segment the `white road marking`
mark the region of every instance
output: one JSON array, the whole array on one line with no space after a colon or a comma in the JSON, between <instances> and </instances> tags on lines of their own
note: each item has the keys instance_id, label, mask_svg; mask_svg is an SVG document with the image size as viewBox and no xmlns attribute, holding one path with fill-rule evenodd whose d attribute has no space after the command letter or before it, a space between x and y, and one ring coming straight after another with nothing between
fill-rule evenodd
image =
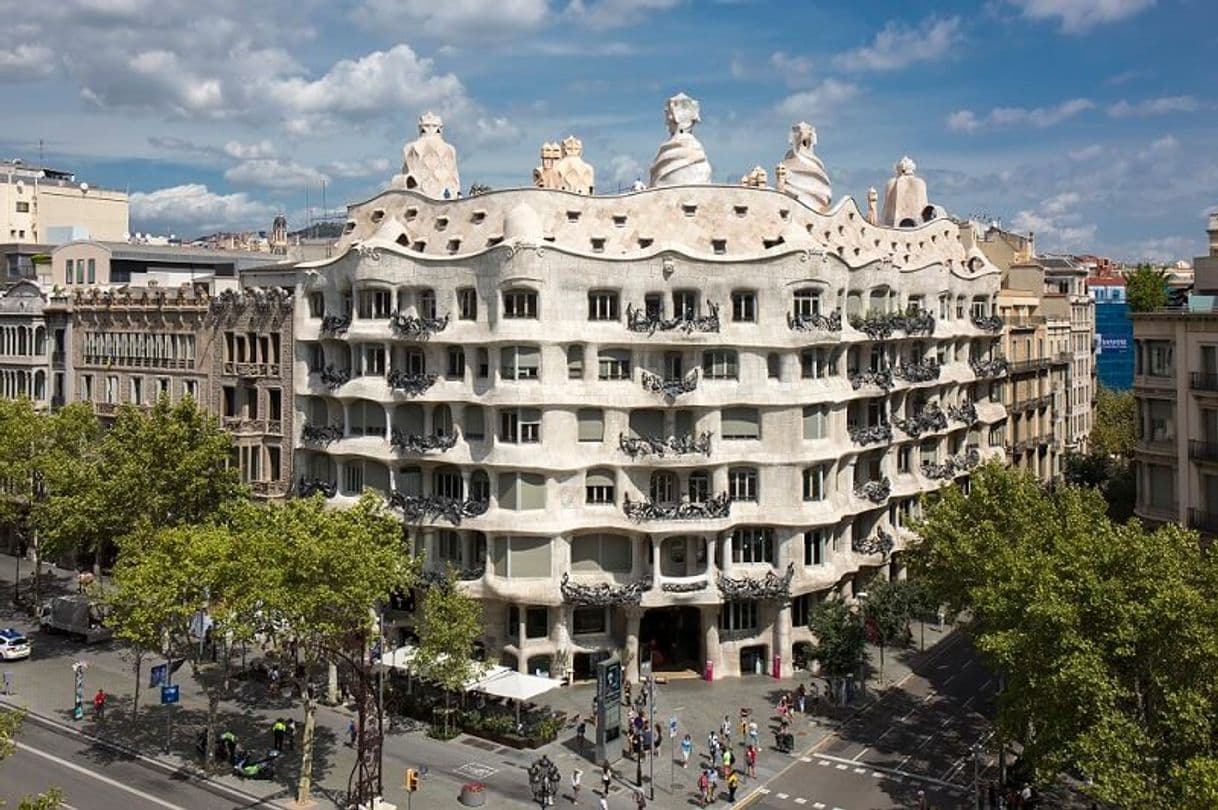
<instances>
[{"instance_id":1,"label":"white road marking","mask_svg":"<svg viewBox=\"0 0 1218 810\"><path fill-rule=\"evenodd\" d=\"M884 738L890 731L892 731L895 725L891 725L886 728L884 732L883 732L877 737L876 742L878 742Z\"/></svg>"},{"instance_id":2,"label":"white road marking","mask_svg":"<svg viewBox=\"0 0 1218 810\"><path fill-rule=\"evenodd\" d=\"M847 769L848 765L844 764L836 764L836 769L840 770L844 770L843 771Z\"/></svg>"},{"instance_id":3,"label":"white road marking","mask_svg":"<svg viewBox=\"0 0 1218 810\"><path fill-rule=\"evenodd\" d=\"M825 804L821 802L814 802L813 807L817 810L824 810Z\"/></svg>"},{"instance_id":4,"label":"white road marking","mask_svg":"<svg viewBox=\"0 0 1218 810\"><path fill-rule=\"evenodd\" d=\"M963 705L963 708L967 710L971 704L972 704L976 697L976 694L967 700Z\"/></svg>"},{"instance_id":5,"label":"white road marking","mask_svg":"<svg viewBox=\"0 0 1218 810\"><path fill-rule=\"evenodd\" d=\"M863 768L854 768L853 771L856 774L863 774L867 773L867 769Z\"/></svg>"},{"instance_id":6,"label":"white road marking","mask_svg":"<svg viewBox=\"0 0 1218 810\"><path fill-rule=\"evenodd\" d=\"M893 778L905 778L915 781L950 789L958 790L959 786L932 777L916 774L901 770L899 766L895 769L874 765L874 770ZM816 757L834 762L848 765L853 763L849 760L825 754L815 754ZM841 764L836 767L842 768Z\"/></svg>"},{"instance_id":7,"label":"white road marking","mask_svg":"<svg viewBox=\"0 0 1218 810\"><path fill-rule=\"evenodd\" d=\"M800 761L806 763L810 763L813 761L810 757L805 756L801 757L800 756Z\"/></svg>"},{"instance_id":8,"label":"white road marking","mask_svg":"<svg viewBox=\"0 0 1218 810\"><path fill-rule=\"evenodd\" d=\"M166 802L154 796L97 773L93 771L19 741L14 741L15 746L19 749L55 763L60 766L87 776L102 783L129 793L145 801L170 810L186 810L180 806Z\"/></svg>"},{"instance_id":9,"label":"white road marking","mask_svg":"<svg viewBox=\"0 0 1218 810\"><path fill-rule=\"evenodd\" d=\"M876 778L880 778L884 776L885 775L881 773L876 771L872 771L871 776Z\"/></svg>"},{"instance_id":10,"label":"white road marking","mask_svg":"<svg viewBox=\"0 0 1218 810\"><path fill-rule=\"evenodd\" d=\"M818 764L821 766L828 766L831 764L827 761L821 760Z\"/></svg>"},{"instance_id":11,"label":"white road marking","mask_svg":"<svg viewBox=\"0 0 1218 810\"><path fill-rule=\"evenodd\" d=\"M857 762L869 749L869 747L864 747L859 753L855 755L852 759Z\"/></svg>"},{"instance_id":12,"label":"white road marking","mask_svg":"<svg viewBox=\"0 0 1218 810\"><path fill-rule=\"evenodd\" d=\"M794 798L794 802L799 805L803 805L807 803L808 800L805 798L799 797L801 798Z\"/></svg>"},{"instance_id":13,"label":"white road marking","mask_svg":"<svg viewBox=\"0 0 1218 810\"><path fill-rule=\"evenodd\" d=\"M763 787L759 787L757 792L763 795L767 795L771 792L769 788Z\"/></svg>"},{"instance_id":14,"label":"white road marking","mask_svg":"<svg viewBox=\"0 0 1218 810\"><path fill-rule=\"evenodd\" d=\"M789 798L789 794L781 792L775 795L779 799L785 800L785 799Z\"/></svg>"},{"instance_id":15,"label":"white road marking","mask_svg":"<svg viewBox=\"0 0 1218 810\"><path fill-rule=\"evenodd\" d=\"M954 679L958 673L959 672L957 672L947 678L944 682L945 686L951 683Z\"/></svg>"}]
</instances>

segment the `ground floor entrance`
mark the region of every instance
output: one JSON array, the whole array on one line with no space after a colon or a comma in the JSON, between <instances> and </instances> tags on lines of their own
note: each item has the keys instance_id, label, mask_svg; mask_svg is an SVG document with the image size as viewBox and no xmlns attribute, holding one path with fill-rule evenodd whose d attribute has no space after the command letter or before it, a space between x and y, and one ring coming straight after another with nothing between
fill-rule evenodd
<instances>
[{"instance_id":1,"label":"ground floor entrance","mask_svg":"<svg viewBox=\"0 0 1218 810\"><path fill-rule=\"evenodd\" d=\"M653 671L674 671L690 669L700 673L703 669L701 612L695 607L672 606L647 610L641 619L639 640L640 644L640 660L646 660L650 652Z\"/></svg>"}]
</instances>

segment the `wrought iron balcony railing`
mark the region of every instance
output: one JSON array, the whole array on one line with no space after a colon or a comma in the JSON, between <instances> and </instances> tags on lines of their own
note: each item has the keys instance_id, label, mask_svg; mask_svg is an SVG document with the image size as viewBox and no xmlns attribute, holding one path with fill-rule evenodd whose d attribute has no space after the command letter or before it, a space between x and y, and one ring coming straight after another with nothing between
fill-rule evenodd
<instances>
[{"instance_id":1,"label":"wrought iron balcony railing","mask_svg":"<svg viewBox=\"0 0 1218 810\"><path fill-rule=\"evenodd\" d=\"M1008 367L1009 373L1015 374L1038 370L1042 370L1048 368L1051 362L1050 358L1046 357L1042 358L1035 358L1012 362L1008 362Z\"/></svg>"},{"instance_id":2,"label":"wrought iron balcony railing","mask_svg":"<svg viewBox=\"0 0 1218 810\"><path fill-rule=\"evenodd\" d=\"M923 308L911 307L904 312L870 312L863 315L854 315L849 318L850 326L866 334L873 340L889 339L898 330L909 336L934 334L935 319L929 311Z\"/></svg>"},{"instance_id":3,"label":"wrought iron balcony railing","mask_svg":"<svg viewBox=\"0 0 1218 810\"><path fill-rule=\"evenodd\" d=\"M342 425L326 424L317 425L306 423L302 429L302 443L316 445L327 445L344 437L344 431Z\"/></svg>"},{"instance_id":4,"label":"wrought iron balcony railing","mask_svg":"<svg viewBox=\"0 0 1218 810\"><path fill-rule=\"evenodd\" d=\"M886 390L890 390L893 384L893 376L890 369L881 369L877 371L865 370L858 370L849 372L849 379L854 390L858 390L865 385L871 385Z\"/></svg>"},{"instance_id":5,"label":"wrought iron balcony railing","mask_svg":"<svg viewBox=\"0 0 1218 810\"><path fill-rule=\"evenodd\" d=\"M710 456L712 433L704 432L697 435L671 436L663 439L644 435L640 436L629 436L624 433L619 433L619 448L633 459L642 456L664 457L671 455L691 455L698 454Z\"/></svg>"},{"instance_id":6,"label":"wrought iron balcony railing","mask_svg":"<svg viewBox=\"0 0 1218 810\"><path fill-rule=\"evenodd\" d=\"M439 375L435 373L421 372L410 372L399 369L393 369L386 376L386 380L390 388L404 393L408 396L416 396L425 393L438 379Z\"/></svg>"},{"instance_id":7,"label":"wrought iron balcony railing","mask_svg":"<svg viewBox=\"0 0 1218 810\"><path fill-rule=\"evenodd\" d=\"M483 578L486 570L485 563L470 567L459 566L449 563L441 567L428 567L421 572L421 578L428 585L443 587L448 583L449 571L454 572L458 581L475 581Z\"/></svg>"},{"instance_id":8,"label":"wrought iron balcony railing","mask_svg":"<svg viewBox=\"0 0 1218 810\"><path fill-rule=\"evenodd\" d=\"M1212 372L1192 372L1190 375L1190 386L1193 390L1210 391L1218 391L1218 373Z\"/></svg>"},{"instance_id":9,"label":"wrought iron balcony railing","mask_svg":"<svg viewBox=\"0 0 1218 810\"><path fill-rule=\"evenodd\" d=\"M947 459L942 463L929 462L921 464L921 469L924 476L931 479L940 480L951 478L961 473L974 469L980 462L980 453L975 449L971 449L966 452Z\"/></svg>"},{"instance_id":10,"label":"wrought iron balcony railing","mask_svg":"<svg viewBox=\"0 0 1218 810\"><path fill-rule=\"evenodd\" d=\"M873 425L863 426L848 426L848 432L853 443L863 446L881 443L887 444L891 442L893 437L891 425L883 423Z\"/></svg>"},{"instance_id":11,"label":"wrought iron balcony railing","mask_svg":"<svg viewBox=\"0 0 1218 810\"><path fill-rule=\"evenodd\" d=\"M940 378L941 368L934 359L900 364L892 370L892 377L912 383L930 382Z\"/></svg>"},{"instance_id":12,"label":"wrought iron balcony railing","mask_svg":"<svg viewBox=\"0 0 1218 810\"><path fill-rule=\"evenodd\" d=\"M320 492L327 498L333 498L337 493L337 483L326 479L301 476L297 484L297 493L299 497L309 497L315 493Z\"/></svg>"},{"instance_id":13,"label":"wrought iron balcony railing","mask_svg":"<svg viewBox=\"0 0 1218 810\"><path fill-rule=\"evenodd\" d=\"M946 430L948 426L947 416L937 404L932 402L927 404L915 415L907 419L895 419L894 424L907 435L913 438L918 438L925 433Z\"/></svg>"},{"instance_id":14,"label":"wrought iron balcony railing","mask_svg":"<svg viewBox=\"0 0 1218 810\"><path fill-rule=\"evenodd\" d=\"M320 375L321 382L328 388L332 390L340 387L349 381L351 376L350 368L339 368L332 365L327 365L322 371Z\"/></svg>"},{"instance_id":15,"label":"wrought iron balcony railing","mask_svg":"<svg viewBox=\"0 0 1218 810\"><path fill-rule=\"evenodd\" d=\"M958 406L948 406L947 411L949 418L970 426L975 424L980 420L976 408L975 403L970 400L965 400Z\"/></svg>"},{"instance_id":16,"label":"wrought iron balcony railing","mask_svg":"<svg viewBox=\"0 0 1218 810\"><path fill-rule=\"evenodd\" d=\"M970 366L977 378L995 378L1007 375L1009 364L1005 359L1000 358L990 359L974 360L970 362Z\"/></svg>"},{"instance_id":17,"label":"wrought iron balcony railing","mask_svg":"<svg viewBox=\"0 0 1218 810\"><path fill-rule=\"evenodd\" d=\"M700 502L666 503L657 503L649 500L633 501L627 496L623 503L623 512L631 519L637 522L668 520L702 520L726 518L730 515L731 497L726 493L720 493Z\"/></svg>"},{"instance_id":18,"label":"wrought iron balcony railing","mask_svg":"<svg viewBox=\"0 0 1218 810\"><path fill-rule=\"evenodd\" d=\"M458 440L459 434L455 428L453 432L436 434L418 434L408 432L401 428L392 429L390 444L396 452L410 454L422 454L432 451L446 451L453 448Z\"/></svg>"},{"instance_id":19,"label":"wrought iron balcony railing","mask_svg":"<svg viewBox=\"0 0 1218 810\"><path fill-rule=\"evenodd\" d=\"M428 340L431 336L444 330L450 322L450 316L446 314L441 317L422 317L394 312L390 317L390 327L397 336L411 340Z\"/></svg>"},{"instance_id":20,"label":"wrought iron balcony railing","mask_svg":"<svg viewBox=\"0 0 1218 810\"><path fill-rule=\"evenodd\" d=\"M657 313L637 309L627 304L626 315L626 326L631 331L651 335L658 331L679 331L689 334L695 332L711 333L720 331L719 306L711 302L708 306L709 315L695 315L664 318Z\"/></svg>"},{"instance_id":21,"label":"wrought iron balcony railing","mask_svg":"<svg viewBox=\"0 0 1218 810\"><path fill-rule=\"evenodd\" d=\"M697 369L693 369L682 378L678 379L668 379L646 370L642 370L640 380L642 387L646 390L670 400L687 393L697 390L699 377Z\"/></svg>"},{"instance_id":22,"label":"wrought iron balcony railing","mask_svg":"<svg viewBox=\"0 0 1218 810\"><path fill-rule=\"evenodd\" d=\"M973 315L971 319L974 326L983 331L994 333L998 333L1002 331L1004 326L1004 321L1001 316L993 315L986 316L982 315Z\"/></svg>"},{"instance_id":23,"label":"wrought iron balcony railing","mask_svg":"<svg viewBox=\"0 0 1218 810\"><path fill-rule=\"evenodd\" d=\"M842 316L841 309L836 309L828 315L813 314L807 315L787 314L787 322L790 329L794 331L805 331L840 332L842 328Z\"/></svg>"},{"instance_id":24,"label":"wrought iron balcony railing","mask_svg":"<svg viewBox=\"0 0 1218 810\"><path fill-rule=\"evenodd\" d=\"M407 521L414 522L445 520L453 525L460 525L463 520L484 514L490 505L487 501L434 495L410 495L395 490L390 494L389 503L392 507L402 510Z\"/></svg>"},{"instance_id":25,"label":"wrought iron balcony railing","mask_svg":"<svg viewBox=\"0 0 1218 810\"><path fill-rule=\"evenodd\" d=\"M856 483L853 489L853 494L858 498L867 500L877 504L885 502L891 494L891 481L887 476L882 479Z\"/></svg>"},{"instance_id":26,"label":"wrought iron balcony railing","mask_svg":"<svg viewBox=\"0 0 1218 810\"><path fill-rule=\"evenodd\" d=\"M640 580L633 583L622 585L605 582L585 584L571 581L568 573L564 572L560 581L560 591L565 603L585 607L602 607L640 604L644 592L651 588L651 580Z\"/></svg>"},{"instance_id":27,"label":"wrought iron balcony railing","mask_svg":"<svg viewBox=\"0 0 1218 810\"><path fill-rule=\"evenodd\" d=\"M768 571L761 577L728 577L721 572L717 572L717 584L724 601L778 600L783 603L790 598L790 585L794 575L794 563L789 563L785 573L781 576L772 570Z\"/></svg>"},{"instance_id":28,"label":"wrought iron balcony railing","mask_svg":"<svg viewBox=\"0 0 1218 810\"><path fill-rule=\"evenodd\" d=\"M348 315L325 315L322 319L320 333L324 336L336 337L345 333L349 328L351 324L351 317Z\"/></svg>"},{"instance_id":29,"label":"wrought iron balcony railing","mask_svg":"<svg viewBox=\"0 0 1218 810\"><path fill-rule=\"evenodd\" d=\"M851 545L852 551L857 554L870 555L880 554L886 556L893 550L895 541L893 535L878 527L875 533L863 538L854 538Z\"/></svg>"}]
</instances>

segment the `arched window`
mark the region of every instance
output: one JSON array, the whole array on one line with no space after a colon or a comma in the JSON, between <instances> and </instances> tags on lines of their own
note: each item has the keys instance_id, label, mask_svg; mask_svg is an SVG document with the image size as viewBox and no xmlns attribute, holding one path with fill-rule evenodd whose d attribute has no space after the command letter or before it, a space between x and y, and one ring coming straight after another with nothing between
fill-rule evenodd
<instances>
[{"instance_id":1,"label":"arched window","mask_svg":"<svg viewBox=\"0 0 1218 810\"><path fill-rule=\"evenodd\" d=\"M671 504L676 502L677 483L675 474L665 471L658 471L651 474L649 492L652 502L659 504Z\"/></svg>"},{"instance_id":2,"label":"arched window","mask_svg":"<svg viewBox=\"0 0 1218 810\"><path fill-rule=\"evenodd\" d=\"M464 498L464 486L462 477L459 468L452 466L443 466L436 469L433 474L433 495L460 500Z\"/></svg>"},{"instance_id":3,"label":"arched window","mask_svg":"<svg viewBox=\"0 0 1218 810\"><path fill-rule=\"evenodd\" d=\"M448 435L452 434L454 429L452 413L450 407L446 404L441 404L436 406L433 412L433 435Z\"/></svg>"}]
</instances>

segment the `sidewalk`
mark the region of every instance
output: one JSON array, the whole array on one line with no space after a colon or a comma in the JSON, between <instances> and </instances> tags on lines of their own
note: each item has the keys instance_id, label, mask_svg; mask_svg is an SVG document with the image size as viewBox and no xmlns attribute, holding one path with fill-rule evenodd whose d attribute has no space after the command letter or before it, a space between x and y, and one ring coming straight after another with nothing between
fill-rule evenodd
<instances>
[{"instance_id":1,"label":"sidewalk","mask_svg":"<svg viewBox=\"0 0 1218 810\"><path fill-rule=\"evenodd\" d=\"M151 705L160 695L146 688L151 661L144 661L138 721L130 720L135 683L131 658L116 643L87 647L59 636L45 636L11 606L11 557L0 557L0 626L15 625L31 633L33 656L28 661L4 662L3 668L12 674L14 693L5 700L44 718L151 757L172 773L197 773L196 736L206 720L206 697L190 677L188 664L174 676L182 701L176 708ZM741 794L746 795L878 698L870 688L850 707L826 707L795 722L795 753L779 753L768 730L779 696L813 680L805 672L798 678L777 680L761 675L708 683L698 680L676 680L657 686L655 721L666 729L670 718L678 719L677 738L664 740L654 764L655 796L650 808L688 808L697 778L696 764L705 756L707 734L729 714L738 761L744 762L737 725L740 707L749 707L762 730L757 779L747 780ZM556 741L536 751L519 751L465 735L447 743L434 740L422 733L391 722L384 743L383 798L403 809L408 805L403 783L406 767L418 768L424 775L413 802L417 808L455 808L462 783L476 780L487 785L488 803L500 808L534 807L524 769L545 753L563 774L558 805L569 803L569 779L573 767L583 768L583 805L593 806L592 789L599 789L599 766L577 755L574 723L563 730ZM295 717L299 726L304 722L299 702L273 695L261 684L234 680L232 698L221 704L217 731L232 729L242 747L264 751L272 745L271 726L276 718ZM355 759L354 751L343 744L351 712L321 706L317 715L313 794L319 808L341 807ZM228 774L211 777L214 783L275 808L292 805L299 752L286 752L275 782L243 780ZM104 724L93 721L91 707L84 721L72 721L73 687L72 661L86 662L85 697L87 705L100 685L109 696ZM948 634L926 627L926 652L886 650L885 681L898 682ZM556 689L544 697L554 708L573 714L590 712L595 687L585 684ZM609 795L610 808L632 809L636 763L622 758L614 764L620 777ZM673 762L679 740L688 732L694 740L694 755L686 772ZM168 715L173 714L167 753L166 746ZM66 588L69 571L58 574ZM113 755L98 750L99 762ZM915 644L921 632L914 626Z\"/></svg>"}]
</instances>

